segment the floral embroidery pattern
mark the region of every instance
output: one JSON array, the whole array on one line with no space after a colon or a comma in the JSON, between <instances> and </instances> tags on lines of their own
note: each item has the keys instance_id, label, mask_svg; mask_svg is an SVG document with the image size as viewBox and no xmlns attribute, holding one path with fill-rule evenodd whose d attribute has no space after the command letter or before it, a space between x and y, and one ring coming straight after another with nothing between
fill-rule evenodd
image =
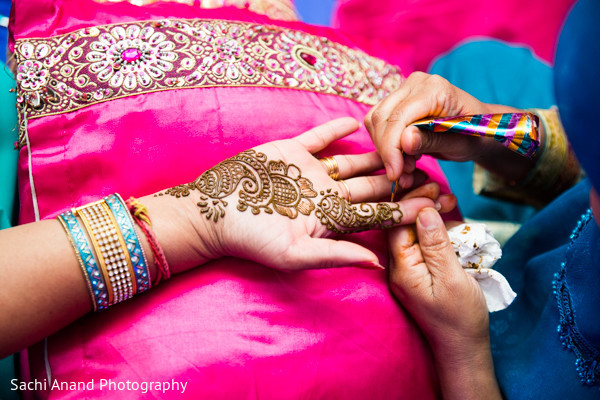
<instances>
[{"instance_id":1,"label":"floral embroidery pattern","mask_svg":"<svg viewBox=\"0 0 600 400\"><path fill-rule=\"evenodd\" d=\"M134 90L138 83L144 87L150 86L154 80L164 79L165 73L173 70L173 64L177 59L177 55L173 51L176 45L171 41L166 40L167 36L161 32L157 32L151 27L140 28L139 26L131 25L126 30L120 26L116 26L108 33L99 34L99 40L91 43L90 50L86 56L86 60L92 63L89 67L89 71L97 74L97 79L102 83L108 82L112 88L118 88L122 86L127 90Z\"/></svg>"},{"instance_id":2,"label":"floral embroidery pattern","mask_svg":"<svg viewBox=\"0 0 600 400\"><path fill-rule=\"evenodd\" d=\"M161 20L92 27L50 38L17 40L16 46L18 97L21 120L68 112L100 102L150 92L179 88L192 88L218 86L256 86L300 89L342 96L370 105L375 104L399 86L403 79L398 69L364 53L330 41L326 38L280 28L247 23L206 20Z\"/></svg>"}]
</instances>

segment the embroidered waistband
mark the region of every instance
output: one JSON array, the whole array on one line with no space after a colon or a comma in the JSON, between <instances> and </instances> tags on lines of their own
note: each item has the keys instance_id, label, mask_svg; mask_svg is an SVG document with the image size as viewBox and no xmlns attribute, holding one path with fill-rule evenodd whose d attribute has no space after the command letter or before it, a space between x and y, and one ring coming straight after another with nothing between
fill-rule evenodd
<instances>
[{"instance_id":1,"label":"embroidered waistband","mask_svg":"<svg viewBox=\"0 0 600 400\"><path fill-rule=\"evenodd\" d=\"M398 87L402 81L401 73L397 68L364 53L333 42L326 38L284 28L239 22L208 20L160 20L91 27L51 38L18 40L15 47L17 66L16 76L18 91L17 101L22 120L68 112L100 102L139 94L171 89L223 86L254 86L298 89L336 95L371 105L375 104Z\"/></svg>"}]
</instances>

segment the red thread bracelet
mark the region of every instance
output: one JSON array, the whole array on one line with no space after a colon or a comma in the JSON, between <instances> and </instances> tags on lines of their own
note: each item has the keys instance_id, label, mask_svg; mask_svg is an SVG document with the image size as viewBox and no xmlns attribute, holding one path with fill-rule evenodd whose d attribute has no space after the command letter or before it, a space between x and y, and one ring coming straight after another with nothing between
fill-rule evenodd
<instances>
[{"instance_id":1,"label":"red thread bracelet","mask_svg":"<svg viewBox=\"0 0 600 400\"><path fill-rule=\"evenodd\" d=\"M130 197L126 202L127 205L135 222L146 236L148 240L157 268L157 276L152 285L156 285L163 280L169 279L171 275L169 266L164 253L155 235L151 228L152 225L145 206L140 203L136 198Z\"/></svg>"}]
</instances>

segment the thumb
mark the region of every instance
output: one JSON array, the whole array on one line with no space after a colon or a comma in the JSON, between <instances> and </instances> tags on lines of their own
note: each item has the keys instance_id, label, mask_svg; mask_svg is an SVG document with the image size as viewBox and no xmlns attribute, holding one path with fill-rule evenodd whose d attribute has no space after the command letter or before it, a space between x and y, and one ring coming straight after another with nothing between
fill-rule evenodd
<instances>
[{"instance_id":1,"label":"thumb","mask_svg":"<svg viewBox=\"0 0 600 400\"><path fill-rule=\"evenodd\" d=\"M417 227L417 235L421 251L423 258L429 269L431 275L441 277L457 273L462 270L448 236L446 228L442 219L437 211L432 208L424 208L418 214L416 223Z\"/></svg>"},{"instance_id":2,"label":"thumb","mask_svg":"<svg viewBox=\"0 0 600 400\"><path fill-rule=\"evenodd\" d=\"M355 243L342 240L336 240L330 239L305 237L295 242L287 251L285 262L289 270L314 269L320 269L342 267L356 267L368 269L384 269L378 262L377 256L369 250Z\"/></svg>"}]
</instances>

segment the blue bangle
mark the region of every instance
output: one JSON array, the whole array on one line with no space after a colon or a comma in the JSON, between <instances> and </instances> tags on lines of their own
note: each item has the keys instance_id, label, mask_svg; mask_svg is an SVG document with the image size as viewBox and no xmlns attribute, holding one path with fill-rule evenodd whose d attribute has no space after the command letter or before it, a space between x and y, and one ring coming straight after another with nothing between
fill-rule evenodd
<instances>
[{"instance_id":1,"label":"blue bangle","mask_svg":"<svg viewBox=\"0 0 600 400\"><path fill-rule=\"evenodd\" d=\"M134 227L134 223L130 213L123 200L119 194L115 193L104 198L104 200L109 207L114 216L126 244L127 249L129 253L133 268L137 289L136 293L141 293L147 290L151 287L147 258L141 245L136 231Z\"/></svg>"},{"instance_id":2,"label":"blue bangle","mask_svg":"<svg viewBox=\"0 0 600 400\"><path fill-rule=\"evenodd\" d=\"M77 219L71 211L67 211L57 217L67 234L83 272L95 311L100 311L108 308L108 291L97 263L83 230Z\"/></svg>"}]
</instances>

